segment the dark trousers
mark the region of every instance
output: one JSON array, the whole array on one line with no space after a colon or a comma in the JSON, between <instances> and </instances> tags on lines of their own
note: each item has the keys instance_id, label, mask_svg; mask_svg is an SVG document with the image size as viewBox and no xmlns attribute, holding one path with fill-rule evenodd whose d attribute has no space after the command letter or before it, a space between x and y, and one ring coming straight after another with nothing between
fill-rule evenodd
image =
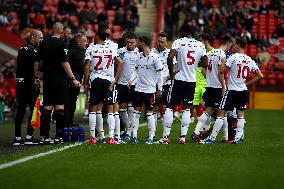
<instances>
[{"instance_id":1,"label":"dark trousers","mask_svg":"<svg viewBox=\"0 0 284 189\"><path fill-rule=\"evenodd\" d=\"M27 106L29 106L30 112L31 112L29 116L27 130L27 135L33 135L33 131L34 131L33 127L31 125L32 114L35 104L37 97L39 94L39 90L36 90L34 86L27 86L23 81L22 83L18 83L16 84L17 100L17 109L15 119L15 136L17 137L21 137L21 127L23 119L25 115Z\"/></svg>"},{"instance_id":2,"label":"dark trousers","mask_svg":"<svg viewBox=\"0 0 284 189\"><path fill-rule=\"evenodd\" d=\"M80 92L80 88L78 87L74 87L71 83L68 88L68 92L67 101L64 107L64 113L65 121L65 126L69 127L71 125L74 123L74 114L76 110L76 103Z\"/></svg>"}]
</instances>

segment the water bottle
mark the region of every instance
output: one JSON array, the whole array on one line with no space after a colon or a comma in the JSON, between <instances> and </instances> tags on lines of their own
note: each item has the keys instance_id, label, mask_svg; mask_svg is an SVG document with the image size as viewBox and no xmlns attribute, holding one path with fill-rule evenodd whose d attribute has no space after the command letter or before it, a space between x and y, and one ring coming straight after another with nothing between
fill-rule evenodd
<instances>
[{"instance_id":1,"label":"water bottle","mask_svg":"<svg viewBox=\"0 0 284 189\"><path fill-rule=\"evenodd\" d=\"M67 141L68 143L70 139L69 138L69 132L68 134L69 128L68 127L64 127L63 132L63 140L66 144Z\"/></svg>"},{"instance_id":2,"label":"water bottle","mask_svg":"<svg viewBox=\"0 0 284 189\"><path fill-rule=\"evenodd\" d=\"M84 142L85 138L83 137L85 136L84 129L83 127L79 127L79 142Z\"/></svg>"}]
</instances>

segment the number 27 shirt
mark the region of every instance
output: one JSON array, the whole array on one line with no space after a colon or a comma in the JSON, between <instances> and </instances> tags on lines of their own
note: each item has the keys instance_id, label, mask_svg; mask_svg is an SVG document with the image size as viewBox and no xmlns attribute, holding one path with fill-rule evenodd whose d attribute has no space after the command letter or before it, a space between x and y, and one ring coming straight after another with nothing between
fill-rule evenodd
<instances>
[{"instance_id":1,"label":"number 27 shirt","mask_svg":"<svg viewBox=\"0 0 284 189\"><path fill-rule=\"evenodd\" d=\"M118 57L117 48L116 46L110 44L105 42L104 44L94 44L88 47L86 54L85 60L89 60L90 62L90 80L92 81L96 78L107 79L105 80L113 81L114 79L114 57Z\"/></svg>"}]
</instances>

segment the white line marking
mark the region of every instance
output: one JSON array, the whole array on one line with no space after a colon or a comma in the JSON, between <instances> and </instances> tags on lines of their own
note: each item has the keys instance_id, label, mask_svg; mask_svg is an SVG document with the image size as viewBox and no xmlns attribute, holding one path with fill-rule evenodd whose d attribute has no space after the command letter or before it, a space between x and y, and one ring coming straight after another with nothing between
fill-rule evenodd
<instances>
[{"instance_id":1,"label":"white line marking","mask_svg":"<svg viewBox=\"0 0 284 189\"><path fill-rule=\"evenodd\" d=\"M82 143L77 143L73 144L65 146L55 149L45 152L44 152L37 154L29 156L16 160L2 164L0 164L0 170L16 165L22 163L26 162L33 159L41 157L52 154L58 152L63 151L67 149L75 147L84 144ZM148 123L143 123L142 125L141 123L139 127L146 126L147 124Z\"/></svg>"},{"instance_id":2,"label":"white line marking","mask_svg":"<svg viewBox=\"0 0 284 189\"><path fill-rule=\"evenodd\" d=\"M66 149L81 145L82 144L84 143L76 143L74 144L73 144L59 148L55 149L45 152L34 155L28 156L24 158L19 159L14 161L8 162L0 165L0 170L3 169L13 166L18 164L23 163L30 160L44 156L58 152L66 150Z\"/></svg>"}]
</instances>

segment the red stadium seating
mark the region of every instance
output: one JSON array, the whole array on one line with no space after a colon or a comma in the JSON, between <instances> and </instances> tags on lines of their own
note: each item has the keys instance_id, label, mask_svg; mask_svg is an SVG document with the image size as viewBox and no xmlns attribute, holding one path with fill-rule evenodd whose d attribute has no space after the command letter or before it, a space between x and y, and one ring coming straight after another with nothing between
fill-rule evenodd
<instances>
[{"instance_id":1,"label":"red stadium seating","mask_svg":"<svg viewBox=\"0 0 284 189\"><path fill-rule=\"evenodd\" d=\"M87 6L88 8L92 8L95 7L95 3L93 1L89 1L88 3L87 1Z\"/></svg>"},{"instance_id":2,"label":"red stadium seating","mask_svg":"<svg viewBox=\"0 0 284 189\"><path fill-rule=\"evenodd\" d=\"M114 10L108 10L107 13L108 16L115 16L116 11Z\"/></svg>"}]
</instances>

